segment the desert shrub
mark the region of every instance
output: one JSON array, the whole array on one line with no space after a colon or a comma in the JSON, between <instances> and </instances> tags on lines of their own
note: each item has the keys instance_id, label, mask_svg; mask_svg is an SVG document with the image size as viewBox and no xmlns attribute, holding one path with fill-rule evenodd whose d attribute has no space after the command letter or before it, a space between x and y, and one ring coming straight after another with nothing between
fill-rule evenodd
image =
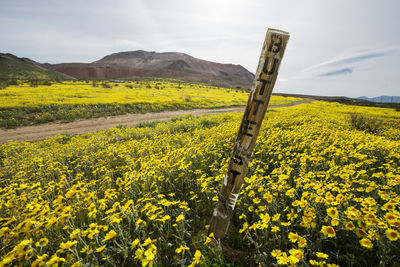
<instances>
[{"instance_id":1,"label":"desert shrub","mask_svg":"<svg viewBox=\"0 0 400 267\"><path fill-rule=\"evenodd\" d=\"M103 83L100 85L104 88L110 88L111 90L112 86L112 85L107 83Z\"/></svg>"},{"instance_id":2,"label":"desert shrub","mask_svg":"<svg viewBox=\"0 0 400 267\"><path fill-rule=\"evenodd\" d=\"M351 114L350 116L351 120L351 124L353 125L355 129L362 131L368 132L374 134L378 132L381 127L383 123L383 121L375 118L369 118L362 115L356 114Z\"/></svg>"}]
</instances>

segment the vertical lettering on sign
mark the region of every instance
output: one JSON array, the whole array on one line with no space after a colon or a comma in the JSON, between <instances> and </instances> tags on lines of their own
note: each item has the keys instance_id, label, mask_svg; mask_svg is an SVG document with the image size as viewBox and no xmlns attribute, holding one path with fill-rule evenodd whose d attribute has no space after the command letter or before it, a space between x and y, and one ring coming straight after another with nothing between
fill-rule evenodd
<instances>
[{"instance_id":1,"label":"vertical lettering on sign","mask_svg":"<svg viewBox=\"0 0 400 267\"><path fill-rule=\"evenodd\" d=\"M224 238L229 225L231 217L239 195L240 189L245 177L250 157L255 145L270 98L277 76L280 63L289 38L289 34L280 30L268 29L259 61L258 67L252 87L247 106L241 123L236 141L234 146L220 193L219 201L214 211L210 224L209 233L214 233L215 238Z\"/></svg>"}]
</instances>

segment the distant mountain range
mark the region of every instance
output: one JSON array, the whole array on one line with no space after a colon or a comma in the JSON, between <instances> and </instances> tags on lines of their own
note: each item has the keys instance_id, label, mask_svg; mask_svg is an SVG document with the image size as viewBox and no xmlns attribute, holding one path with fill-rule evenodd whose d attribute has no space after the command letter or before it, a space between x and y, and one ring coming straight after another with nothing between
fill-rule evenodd
<instances>
[{"instance_id":1,"label":"distant mountain range","mask_svg":"<svg viewBox=\"0 0 400 267\"><path fill-rule=\"evenodd\" d=\"M20 58L14 55L10 54L6 54L0 53L0 80L18 79L31 80L35 79L52 80L57 80L74 79L74 78L62 73L57 72L53 70L50 70L42 66L38 63L34 61L27 58Z\"/></svg>"},{"instance_id":2,"label":"distant mountain range","mask_svg":"<svg viewBox=\"0 0 400 267\"><path fill-rule=\"evenodd\" d=\"M357 98L358 99L367 100L369 101L381 103L400 103L400 96L381 96L370 98L365 96L362 96Z\"/></svg>"},{"instance_id":3,"label":"distant mountain range","mask_svg":"<svg viewBox=\"0 0 400 267\"><path fill-rule=\"evenodd\" d=\"M45 64L41 65L49 69L63 73L78 79L125 79L141 77L151 77L174 78L188 81L203 82L219 85L249 87L254 79L254 75L246 69L240 65L226 64L217 63L199 59L183 53L171 52L161 53L138 50L139 51L121 52L108 55L97 61L90 63L75 63Z\"/></svg>"}]
</instances>

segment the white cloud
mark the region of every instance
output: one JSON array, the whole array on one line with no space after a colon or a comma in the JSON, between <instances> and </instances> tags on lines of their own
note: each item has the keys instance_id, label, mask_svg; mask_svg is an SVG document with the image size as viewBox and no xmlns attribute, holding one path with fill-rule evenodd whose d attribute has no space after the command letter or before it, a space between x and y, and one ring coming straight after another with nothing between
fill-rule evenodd
<instances>
[{"instance_id":1,"label":"white cloud","mask_svg":"<svg viewBox=\"0 0 400 267\"><path fill-rule=\"evenodd\" d=\"M2 35L0 45L0 52L10 52L20 56L30 57L36 61L53 63L74 61L89 62L97 60L110 53L140 49L152 51L170 51L183 52L202 59L225 63L240 64L254 73L267 28L279 28L290 32L291 36L281 67L276 90L307 94L316 92L321 95L366 95L365 91L374 94L379 89L382 94L390 95L399 94L397 87L400 78L395 73L398 68L399 53L391 51L388 57L386 53L391 49L378 50L382 47L397 47L400 43L400 35L396 34L400 23L400 17L397 13L400 8L400 2L395 0L378 1L370 0L352 0L321 1L315 0L294 1L289 0L277 1L256 0L252 1L238 0L211 0L197 1L175 0L164 1L156 0L116 0L111 2L103 0L71 1L39 0L1 0L0 5L0 31Z\"/></svg>"}]
</instances>

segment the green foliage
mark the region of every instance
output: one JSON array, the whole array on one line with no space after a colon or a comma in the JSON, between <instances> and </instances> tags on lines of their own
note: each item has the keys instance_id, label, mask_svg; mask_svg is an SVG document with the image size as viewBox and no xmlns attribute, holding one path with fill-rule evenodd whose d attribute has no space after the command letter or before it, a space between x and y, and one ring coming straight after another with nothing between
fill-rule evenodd
<instances>
[{"instance_id":1,"label":"green foliage","mask_svg":"<svg viewBox=\"0 0 400 267\"><path fill-rule=\"evenodd\" d=\"M49 70L34 63L17 57L11 54L0 54L0 80L10 80L14 79L27 80L63 80L73 78L60 73Z\"/></svg>"},{"instance_id":2,"label":"green foliage","mask_svg":"<svg viewBox=\"0 0 400 267\"><path fill-rule=\"evenodd\" d=\"M400 140L400 131L399 133L400 125L400 119L393 117L382 116L378 117L369 117L365 115L353 113L354 114L350 114L350 121L352 126L356 129L368 133L378 135L388 136L389 131L391 137L395 140Z\"/></svg>"}]
</instances>

